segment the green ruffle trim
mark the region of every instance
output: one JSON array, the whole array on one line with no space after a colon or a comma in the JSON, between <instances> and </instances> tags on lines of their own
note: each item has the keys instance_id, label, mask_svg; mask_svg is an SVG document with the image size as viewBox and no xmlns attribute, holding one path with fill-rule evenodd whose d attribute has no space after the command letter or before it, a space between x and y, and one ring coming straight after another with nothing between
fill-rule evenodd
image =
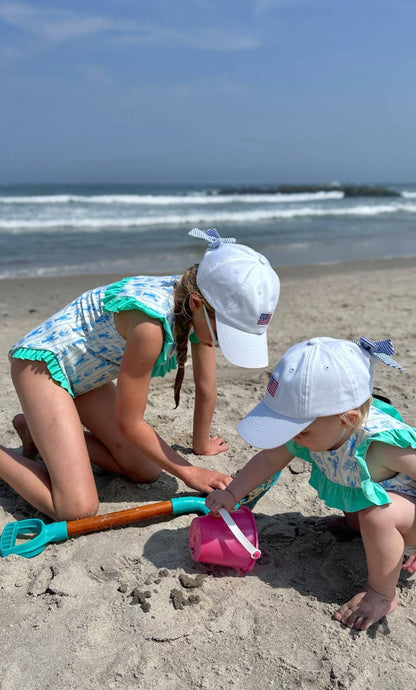
<instances>
[{"instance_id":1,"label":"green ruffle trim","mask_svg":"<svg viewBox=\"0 0 416 690\"><path fill-rule=\"evenodd\" d=\"M163 376L168 372L177 368L177 362L176 355L169 359L166 357L174 341L173 335L169 323L165 317L159 313L132 296L120 296L120 291L131 278L125 278L120 281L109 286L106 291L103 298L103 306L105 311L118 313L123 311L136 310L141 311L150 317L161 321L164 329L164 340L161 352L152 370L152 377Z\"/></svg>"},{"instance_id":2,"label":"green ruffle trim","mask_svg":"<svg viewBox=\"0 0 416 690\"><path fill-rule=\"evenodd\" d=\"M335 508L347 512L355 512L374 505L382 505L391 503L389 496L383 488L369 478L362 480L361 487L352 487L337 484L324 476L317 466L313 465L309 483L317 492L320 498L325 501L326 505L331 508Z\"/></svg>"},{"instance_id":3,"label":"green ruffle trim","mask_svg":"<svg viewBox=\"0 0 416 690\"><path fill-rule=\"evenodd\" d=\"M313 465L309 483L317 491L320 498L325 501L327 506L348 512L354 512L373 505L382 505L392 503L385 489L371 479L365 460L367 449L372 442L376 441L403 448L409 447L416 448L416 432L410 427L399 429L392 429L376 433L366 439L356 448L355 457L359 461L361 473L361 487L351 487L337 484L323 475L318 466L314 464L310 457L307 449L297 445L294 441L289 441L286 446L290 453L307 461ZM402 421L400 414L396 409L382 401L374 401L374 406L381 409L391 416Z\"/></svg>"},{"instance_id":4,"label":"green ruffle trim","mask_svg":"<svg viewBox=\"0 0 416 690\"><path fill-rule=\"evenodd\" d=\"M360 462L360 464L365 463L365 458L368 447L374 441L385 443L392 446L403 448L416 448L416 431L410 427L405 428L392 429L379 432L366 439L357 447L355 455Z\"/></svg>"},{"instance_id":5,"label":"green ruffle trim","mask_svg":"<svg viewBox=\"0 0 416 690\"><path fill-rule=\"evenodd\" d=\"M160 357L154 366L152 370L151 378L158 377L163 377L167 373L173 370L177 369L177 359L175 354L174 356L159 364L158 364Z\"/></svg>"},{"instance_id":6,"label":"green ruffle trim","mask_svg":"<svg viewBox=\"0 0 416 690\"><path fill-rule=\"evenodd\" d=\"M331 508L335 508L347 512L355 512L374 505L383 505L391 502L385 490L379 485L371 480L367 467L364 460L365 454L364 451L363 458L359 459L361 471L361 487L354 487L341 485L326 477L312 460L307 449L297 445L293 440L285 444L290 453L305 460L312 465L311 476L308 483L316 490L320 498L325 501L326 505ZM367 445L376 439L372 437ZM365 444L363 443L358 447L360 448Z\"/></svg>"},{"instance_id":7,"label":"green ruffle trim","mask_svg":"<svg viewBox=\"0 0 416 690\"><path fill-rule=\"evenodd\" d=\"M54 380L60 384L72 397L75 397L68 380L61 368L56 357L52 352L45 350L39 350L31 348L19 347L11 353L11 357L19 359L35 361L44 361L46 364L49 372Z\"/></svg>"},{"instance_id":8,"label":"green ruffle trim","mask_svg":"<svg viewBox=\"0 0 416 690\"><path fill-rule=\"evenodd\" d=\"M372 403L373 406L383 411L387 414L394 418L398 419L398 420L403 422L403 418L397 409L391 405L377 398L373 398Z\"/></svg>"}]
</instances>

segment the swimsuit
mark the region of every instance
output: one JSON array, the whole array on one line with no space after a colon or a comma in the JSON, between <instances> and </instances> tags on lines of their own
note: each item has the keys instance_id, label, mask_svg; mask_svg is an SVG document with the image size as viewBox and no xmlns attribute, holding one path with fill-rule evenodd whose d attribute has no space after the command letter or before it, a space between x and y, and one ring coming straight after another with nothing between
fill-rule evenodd
<instances>
[{"instance_id":1,"label":"swimsuit","mask_svg":"<svg viewBox=\"0 0 416 690\"><path fill-rule=\"evenodd\" d=\"M115 379L118 374L125 347L125 339L117 330L114 321L114 313L136 309L162 322L164 339L162 349L152 371L152 376L163 376L169 371L177 367L174 333L174 305L173 290L181 275L160 277L144 276L126 278L116 283L87 291L18 341L9 351L9 359L14 358L45 361L52 377L74 397L87 392Z\"/></svg>"},{"instance_id":2,"label":"swimsuit","mask_svg":"<svg viewBox=\"0 0 416 690\"><path fill-rule=\"evenodd\" d=\"M298 445L293 440L285 444L290 453L311 463L312 469L309 483L317 490L319 497L323 499L328 506L347 512L355 512L373 505L381 505L392 503L386 491L394 491L416 497L416 481L407 475L397 474L392 478L378 482L372 481L365 459L367 449L373 441L382 442L392 446L416 448L416 430L404 423L399 414L392 406L375 399L372 405L367 419L363 425L353 432L344 444L339 448L331 451L315 452Z\"/></svg>"}]
</instances>

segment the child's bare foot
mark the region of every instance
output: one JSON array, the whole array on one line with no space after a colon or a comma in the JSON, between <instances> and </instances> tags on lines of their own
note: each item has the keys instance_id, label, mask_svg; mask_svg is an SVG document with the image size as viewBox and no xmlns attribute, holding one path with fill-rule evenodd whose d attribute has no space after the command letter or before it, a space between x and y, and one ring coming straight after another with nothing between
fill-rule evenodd
<instances>
[{"instance_id":1,"label":"child's bare foot","mask_svg":"<svg viewBox=\"0 0 416 690\"><path fill-rule=\"evenodd\" d=\"M21 439L22 445L22 455L28 458L35 459L37 455L38 450L32 438L24 416L23 414L19 414L14 417L12 424L13 423L14 428Z\"/></svg>"},{"instance_id":2,"label":"child's bare foot","mask_svg":"<svg viewBox=\"0 0 416 690\"><path fill-rule=\"evenodd\" d=\"M342 606L334 615L335 619L348 627L360 630L365 630L382 618L382 617L396 608L398 602L396 597L392 600L385 597L374 590L367 584L363 590L355 595L352 599Z\"/></svg>"}]
</instances>

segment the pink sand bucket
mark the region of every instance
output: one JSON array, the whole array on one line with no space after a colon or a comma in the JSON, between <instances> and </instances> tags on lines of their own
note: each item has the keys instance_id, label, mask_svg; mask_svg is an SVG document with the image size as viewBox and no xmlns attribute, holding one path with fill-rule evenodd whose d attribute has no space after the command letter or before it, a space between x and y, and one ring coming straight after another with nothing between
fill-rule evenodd
<instances>
[{"instance_id":1,"label":"pink sand bucket","mask_svg":"<svg viewBox=\"0 0 416 690\"><path fill-rule=\"evenodd\" d=\"M230 514L224 509L219 510L221 519L211 514L200 516L193 519L190 526L189 542L194 561L209 563L238 569L243 573L250 571L262 553L258 548L258 538L256 524L253 512L244 504Z\"/></svg>"}]
</instances>

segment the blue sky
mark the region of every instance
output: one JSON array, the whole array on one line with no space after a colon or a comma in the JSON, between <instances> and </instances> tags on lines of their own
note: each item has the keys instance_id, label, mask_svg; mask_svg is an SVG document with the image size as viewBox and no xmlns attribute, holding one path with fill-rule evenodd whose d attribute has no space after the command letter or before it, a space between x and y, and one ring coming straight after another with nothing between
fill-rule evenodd
<instances>
[{"instance_id":1,"label":"blue sky","mask_svg":"<svg viewBox=\"0 0 416 690\"><path fill-rule=\"evenodd\" d=\"M0 65L1 135L0 182L152 182L205 183L358 182L415 182L416 62L416 0L38 0L28 1L0 0Z\"/></svg>"}]
</instances>

